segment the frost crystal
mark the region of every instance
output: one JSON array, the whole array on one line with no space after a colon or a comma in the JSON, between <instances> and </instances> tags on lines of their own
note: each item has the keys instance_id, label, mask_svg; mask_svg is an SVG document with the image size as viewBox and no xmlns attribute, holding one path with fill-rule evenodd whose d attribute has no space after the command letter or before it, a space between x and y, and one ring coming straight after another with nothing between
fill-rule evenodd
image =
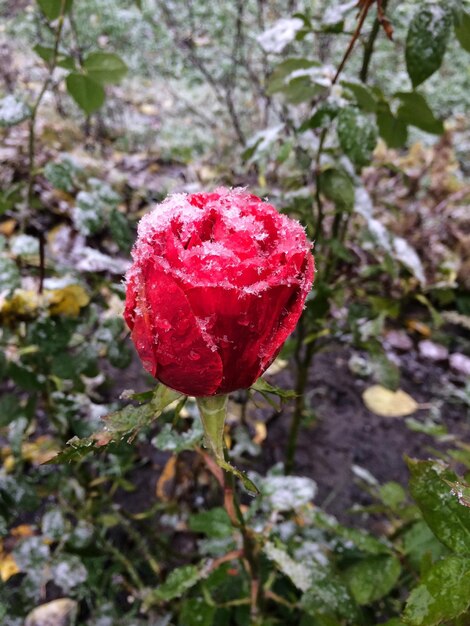
<instances>
[{"instance_id":1,"label":"frost crystal","mask_svg":"<svg viewBox=\"0 0 470 626\"><path fill-rule=\"evenodd\" d=\"M303 26L303 21L298 18L281 18L273 26L265 31L256 38L258 42L265 52L278 54L282 52L287 45L293 41L297 33Z\"/></svg>"}]
</instances>

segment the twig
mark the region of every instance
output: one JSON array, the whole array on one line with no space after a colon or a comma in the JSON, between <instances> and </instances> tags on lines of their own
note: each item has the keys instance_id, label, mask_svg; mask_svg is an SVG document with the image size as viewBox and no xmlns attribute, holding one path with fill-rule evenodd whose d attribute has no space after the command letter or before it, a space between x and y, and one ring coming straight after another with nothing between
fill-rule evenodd
<instances>
[{"instance_id":1,"label":"twig","mask_svg":"<svg viewBox=\"0 0 470 626\"><path fill-rule=\"evenodd\" d=\"M33 192L34 173L35 159L35 127L38 109L49 86L57 63L58 52L64 21L64 15L66 0L61 0L60 14L58 18L58 24L55 37L53 52L49 66L49 71L47 77L33 106L32 105L29 127L28 156L29 160L28 166L29 172L27 196L28 208L31 208L31 204Z\"/></svg>"},{"instance_id":2,"label":"twig","mask_svg":"<svg viewBox=\"0 0 470 626\"><path fill-rule=\"evenodd\" d=\"M381 24L381 20L377 17L374 22L371 32L367 41L365 45L363 59L359 77L362 82L365 83L367 82L369 67L373 52L376 39L378 35L380 28ZM382 21L384 19L383 14L386 9L389 0L383 0L382 4L380 8L382 17Z\"/></svg>"},{"instance_id":3,"label":"twig","mask_svg":"<svg viewBox=\"0 0 470 626\"><path fill-rule=\"evenodd\" d=\"M56 65L64 21L64 16L66 0L61 0L60 11L57 28L55 34L53 53L50 61L48 74L35 102L31 109L31 115L29 125L28 152L28 183L26 200L27 202L27 209L32 213L33 188L35 171L36 127L36 122L38 110L44 96L51 82ZM45 237L39 225L39 232L38 236L39 242L40 261L39 274L39 283L38 292L42 295L45 273Z\"/></svg>"},{"instance_id":4,"label":"twig","mask_svg":"<svg viewBox=\"0 0 470 626\"><path fill-rule=\"evenodd\" d=\"M358 22L355 30L348 47L342 59L334 78L332 82L334 84L336 83L348 59L351 54L355 44L359 36L366 17L374 1L375 0L367 0L361 8L358 18Z\"/></svg>"}]
</instances>

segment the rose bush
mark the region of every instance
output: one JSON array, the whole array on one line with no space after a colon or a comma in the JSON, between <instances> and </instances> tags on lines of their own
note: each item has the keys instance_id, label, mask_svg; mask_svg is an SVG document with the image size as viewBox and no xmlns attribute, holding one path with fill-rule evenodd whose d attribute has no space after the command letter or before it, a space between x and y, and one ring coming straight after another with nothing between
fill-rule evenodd
<instances>
[{"instance_id":1,"label":"rose bush","mask_svg":"<svg viewBox=\"0 0 470 626\"><path fill-rule=\"evenodd\" d=\"M204 396L223 394L252 385L272 362L299 319L313 280L314 264L311 248L301 224L275 211L274 207L242 189L219 188L212 193L171 195L141 220L138 229L138 238L133 250L133 264L126 276L127 288L125 316L133 341L146 369L164 384L187 395Z\"/></svg>"}]
</instances>

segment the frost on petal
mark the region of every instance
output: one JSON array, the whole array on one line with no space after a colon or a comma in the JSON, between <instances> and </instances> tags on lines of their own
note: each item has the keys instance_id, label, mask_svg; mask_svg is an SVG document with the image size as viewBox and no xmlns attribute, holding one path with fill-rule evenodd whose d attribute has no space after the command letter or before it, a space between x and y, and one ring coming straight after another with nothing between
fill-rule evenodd
<instances>
[{"instance_id":1,"label":"frost on petal","mask_svg":"<svg viewBox=\"0 0 470 626\"><path fill-rule=\"evenodd\" d=\"M127 276L128 284L126 320L133 332L132 337L137 346L143 340L134 329L137 324L143 324L144 344L149 342L148 328L151 328L157 378L169 386L189 395L212 395L250 386L271 362L297 322L313 279L313 260L311 248L301 224L280 213L268 203L240 188L233 189L219 188L212 192L189 195L176 194L169 197L141 220L138 229L138 239L133 250L134 263ZM133 295L136 283L143 284L145 305ZM138 347L139 353L144 359L144 349ZM151 324L142 322L147 314Z\"/></svg>"},{"instance_id":2,"label":"frost on petal","mask_svg":"<svg viewBox=\"0 0 470 626\"><path fill-rule=\"evenodd\" d=\"M126 306L124 316L126 322L131 330L131 336L137 351L145 369L153 376L157 377L157 366L154 348L154 327L145 295L145 287L138 272L134 272L128 279L126 299Z\"/></svg>"},{"instance_id":3,"label":"frost on petal","mask_svg":"<svg viewBox=\"0 0 470 626\"><path fill-rule=\"evenodd\" d=\"M208 331L213 338L223 363L224 378L217 393L227 393L234 390L251 386L264 370L267 359L271 362L285 339L292 330L298 320L297 309L292 314L293 318L289 318L292 303L301 303L300 311L304 300L298 286L279 285L268 289L261 297L257 294L246 294L234 289L203 288L199 287L188 290L187 296L196 317L210 319Z\"/></svg>"}]
</instances>

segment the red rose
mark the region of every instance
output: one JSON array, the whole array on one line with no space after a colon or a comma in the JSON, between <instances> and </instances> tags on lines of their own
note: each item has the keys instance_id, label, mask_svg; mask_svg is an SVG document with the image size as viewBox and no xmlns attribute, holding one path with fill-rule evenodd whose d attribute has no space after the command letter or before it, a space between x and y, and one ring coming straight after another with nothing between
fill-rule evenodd
<instances>
[{"instance_id":1,"label":"red rose","mask_svg":"<svg viewBox=\"0 0 470 626\"><path fill-rule=\"evenodd\" d=\"M128 273L125 318L135 345L146 369L162 383L185 394L195 396L212 396L251 386L272 362L299 319L313 279L314 265L311 247L300 224L276 211L274 207L242 189L219 188L212 193L171 195L141 220L133 253L134 262Z\"/></svg>"}]
</instances>

